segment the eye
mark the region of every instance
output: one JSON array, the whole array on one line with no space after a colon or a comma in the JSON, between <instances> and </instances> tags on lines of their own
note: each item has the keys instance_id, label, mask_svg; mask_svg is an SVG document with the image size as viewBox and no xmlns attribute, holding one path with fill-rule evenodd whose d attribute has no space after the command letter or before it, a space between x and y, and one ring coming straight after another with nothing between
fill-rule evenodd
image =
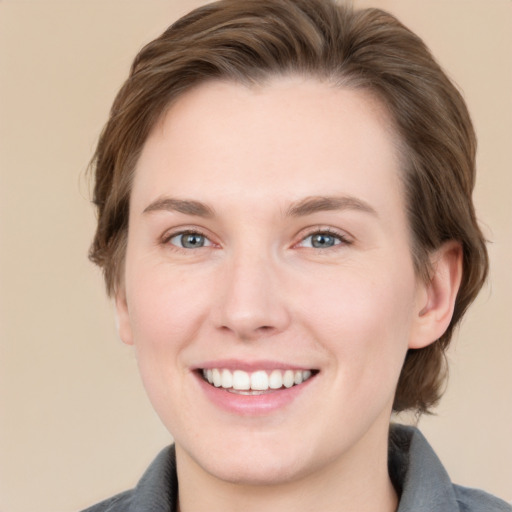
<instances>
[{"instance_id":1,"label":"eye","mask_svg":"<svg viewBox=\"0 0 512 512\"><path fill-rule=\"evenodd\" d=\"M303 247L319 249L327 249L343 243L348 243L346 239L342 235L333 233L328 231L322 231L313 233L303 239L299 244L299 246Z\"/></svg>"},{"instance_id":2,"label":"eye","mask_svg":"<svg viewBox=\"0 0 512 512\"><path fill-rule=\"evenodd\" d=\"M198 232L183 232L174 235L168 238L167 242L177 247L187 249L193 249L205 247L214 245L207 237L202 234Z\"/></svg>"}]
</instances>

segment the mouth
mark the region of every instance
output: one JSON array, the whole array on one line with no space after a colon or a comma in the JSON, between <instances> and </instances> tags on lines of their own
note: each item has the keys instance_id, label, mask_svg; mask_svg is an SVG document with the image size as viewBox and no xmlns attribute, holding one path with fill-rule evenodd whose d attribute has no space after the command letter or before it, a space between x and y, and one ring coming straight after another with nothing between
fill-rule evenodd
<instances>
[{"instance_id":1,"label":"mouth","mask_svg":"<svg viewBox=\"0 0 512 512\"><path fill-rule=\"evenodd\" d=\"M254 396L266 394L299 386L313 377L319 372L314 369L300 370L283 369L265 370L258 370L250 372L238 369L232 370L225 368L210 368L197 370L203 380L215 388L220 388L234 394Z\"/></svg>"}]
</instances>

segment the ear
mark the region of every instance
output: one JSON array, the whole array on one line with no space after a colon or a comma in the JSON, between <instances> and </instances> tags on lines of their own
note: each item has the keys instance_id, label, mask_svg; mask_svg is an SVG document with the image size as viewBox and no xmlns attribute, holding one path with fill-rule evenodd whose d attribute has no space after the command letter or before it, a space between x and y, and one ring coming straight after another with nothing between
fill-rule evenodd
<instances>
[{"instance_id":1,"label":"ear","mask_svg":"<svg viewBox=\"0 0 512 512\"><path fill-rule=\"evenodd\" d=\"M130 345L134 345L128 307L126 296L126 292L123 284L115 294L115 305L116 325L119 336L124 343Z\"/></svg>"},{"instance_id":2,"label":"ear","mask_svg":"<svg viewBox=\"0 0 512 512\"><path fill-rule=\"evenodd\" d=\"M409 344L409 348L420 349L434 342L442 336L448 327L452 318L456 297L459 289L462 276L462 247L457 241L448 241L432 254L430 258L432 273L428 282L421 284L418 291L414 331Z\"/></svg>"}]
</instances>

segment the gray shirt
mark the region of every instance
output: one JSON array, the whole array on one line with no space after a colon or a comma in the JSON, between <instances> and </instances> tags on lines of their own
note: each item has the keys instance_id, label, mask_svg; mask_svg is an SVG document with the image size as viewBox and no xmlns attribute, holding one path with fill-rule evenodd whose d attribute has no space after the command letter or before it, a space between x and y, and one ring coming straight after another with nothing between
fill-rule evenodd
<instances>
[{"instance_id":1,"label":"gray shirt","mask_svg":"<svg viewBox=\"0 0 512 512\"><path fill-rule=\"evenodd\" d=\"M482 491L452 484L450 478L433 450L421 433L416 428L399 425L392 425L390 430L389 451L389 474L400 498L398 512L512 512L512 507L505 502ZM174 446L170 446L161 452L147 470L135 488L113 497L82 512L175 512L178 493L178 487Z\"/></svg>"}]
</instances>

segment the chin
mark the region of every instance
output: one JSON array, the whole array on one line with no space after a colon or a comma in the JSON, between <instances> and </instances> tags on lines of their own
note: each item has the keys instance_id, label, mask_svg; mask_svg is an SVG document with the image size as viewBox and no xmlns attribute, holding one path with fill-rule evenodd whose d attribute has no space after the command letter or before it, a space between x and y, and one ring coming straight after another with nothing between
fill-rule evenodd
<instances>
[{"instance_id":1,"label":"chin","mask_svg":"<svg viewBox=\"0 0 512 512\"><path fill-rule=\"evenodd\" d=\"M302 451L283 443L263 443L251 438L251 433L247 432L243 442L230 442L223 445L218 444L214 447L210 446L196 447L188 454L201 469L213 477L232 484L252 486L266 486L289 482L300 479L307 471Z\"/></svg>"},{"instance_id":2,"label":"chin","mask_svg":"<svg viewBox=\"0 0 512 512\"><path fill-rule=\"evenodd\" d=\"M269 486L291 482L300 479L305 471L296 462L282 459L274 455L266 458L259 457L251 459L247 459L240 457L235 460L225 460L220 464L213 463L208 467L204 467L211 475L223 481L238 485L251 486Z\"/></svg>"}]
</instances>

